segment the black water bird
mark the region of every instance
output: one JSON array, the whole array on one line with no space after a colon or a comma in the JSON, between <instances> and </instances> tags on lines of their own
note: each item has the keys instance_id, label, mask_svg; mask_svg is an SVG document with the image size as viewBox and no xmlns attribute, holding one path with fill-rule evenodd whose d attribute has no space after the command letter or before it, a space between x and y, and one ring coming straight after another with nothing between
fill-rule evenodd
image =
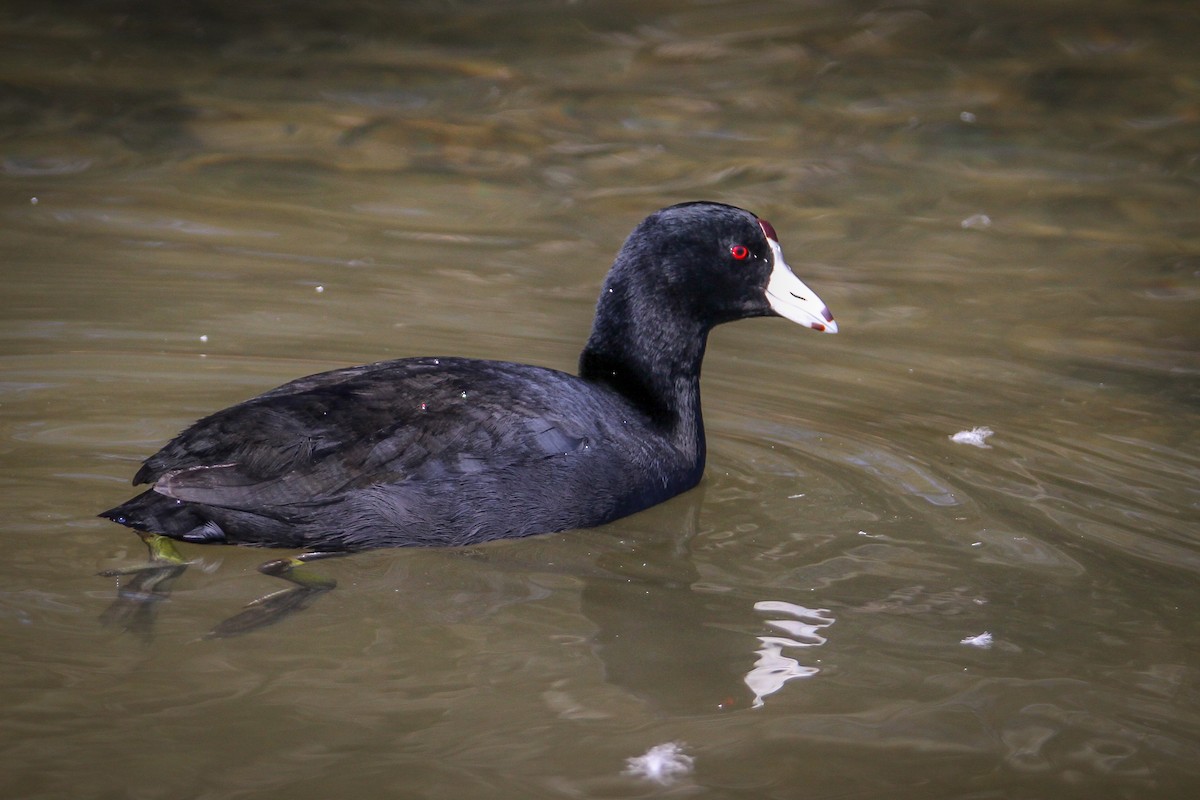
<instances>
[{"instance_id":1,"label":"black water bird","mask_svg":"<svg viewBox=\"0 0 1200 800\"><path fill-rule=\"evenodd\" d=\"M695 486L703 474L706 448L698 383L708 334L718 324L751 317L780 316L819 331L838 331L828 307L788 268L772 225L747 211L719 203L697 202L670 206L645 218L626 239L601 289L592 330L579 360L579 375L524 364L448 357L408 358L336 370L301 378L199 420L145 461L133 481L151 488L100 515L144 533L183 541L307 549L312 554L354 551L373 547L462 545L603 524L654 505Z\"/></svg>"}]
</instances>

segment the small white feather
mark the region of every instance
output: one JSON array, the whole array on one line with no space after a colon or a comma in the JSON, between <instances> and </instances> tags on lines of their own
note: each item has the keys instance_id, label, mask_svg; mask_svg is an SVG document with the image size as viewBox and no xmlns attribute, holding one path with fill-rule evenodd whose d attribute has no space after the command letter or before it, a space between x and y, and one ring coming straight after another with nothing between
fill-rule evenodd
<instances>
[{"instance_id":1,"label":"small white feather","mask_svg":"<svg viewBox=\"0 0 1200 800\"><path fill-rule=\"evenodd\" d=\"M683 744L678 742L669 742L651 747L645 754L627 759L624 774L642 778L664 785L669 785L692 771L694 759L683 752Z\"/></svg>"},{"instance_id":2,"label":"small white feather","mask_svg":"<svg viewBox=\"0 0 1200 800\"><path fill-rule=\"evenodd\" d=\"M965 637L961 640L960 644L971 646L983 649L990 649L993 643L993 635L986 631L978 635Z\"/></svg>"},{"instance_id":3,"label":"small white feather","mask_svg":"<svg viewBox=\"0 0 1200 800\"><path fill-rule=\"evenodd\" d=\"M966 444L985 449L991 449L990 445L986 444L986 439L994 435L994 431L985 426L982 426L958 432L948 437L956 443Z\"/></svg>"}]
</instances>

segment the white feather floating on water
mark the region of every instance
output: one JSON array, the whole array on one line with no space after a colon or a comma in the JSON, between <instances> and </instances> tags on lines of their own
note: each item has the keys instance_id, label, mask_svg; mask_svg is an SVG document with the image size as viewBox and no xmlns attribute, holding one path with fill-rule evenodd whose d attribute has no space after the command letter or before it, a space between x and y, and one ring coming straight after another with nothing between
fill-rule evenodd
<instances>
[{"instance_id":1,"label":"white feather floating on water","mask_svg":"<svg viewBox=\"0 0 1200 800\"><path fill-rule=\"evenodd\" d=\"M971 646L983 649L990 649L993 643L993 636L990 632L986 631L978 635L965 637L961 640L960 644Z\"/></svg>"},{"instance_id":2,"label":"white feather floating on water","mask_svg":"<svg viewBox=\"0 0 1200 800\"><path fill-rule=\"evenodd\" d=\"M994 431L985 426L982 426L958 432L948 437L956 443L966 444L985 449L991 449L990 445L986 444L986 439L994 435Z\"/></svg>"},{"instance_id":3,"label":"white feather floating on water","mask_svg":"<svg viewBox=\"0 0 1200 800\"><path fill-rule=\"evenodd\" d=\"M683 744L678 742L669 742L651 747L645 754L627 759L624 774L647 779L666 786L692 771L694 759L683 752Z\"/></svg>"}]
</instances>

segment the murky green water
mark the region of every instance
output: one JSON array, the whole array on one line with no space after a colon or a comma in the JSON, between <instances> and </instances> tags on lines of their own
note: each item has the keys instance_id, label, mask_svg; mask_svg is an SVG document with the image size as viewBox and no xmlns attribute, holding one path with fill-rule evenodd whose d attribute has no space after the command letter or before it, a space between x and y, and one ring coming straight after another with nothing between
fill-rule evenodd
<instances>
[{"instance_id":1,"label":"murky green water","mask_svg":"<svg viewBox=\"0 0 1200 800\"><path fill-rule=\"evenodd\" d=\"M0 795L16 798L604 797L891 798L1192 797L1200 785L1200 316L1200 17L1193 3L720 2L312 3L13 3L0 10L0 479L5 547L0 582ZM141 562L141 542L93 514L127 497L138 461L193 419L304 373L384 358L455 353L573 368L600 280L629 228L656 207L700 197L744 205L774 222L791 265L833 308L843 333L821 338L778 320L750 321L715 332L704 371L710 464L701 489L610 527L454 551L379 551L319 565L341 585L302 614L240 639L200 637L274 582L255 571L263 552L185 545L195 564L177 581L148 638L99 624L116 586L96 573ZM693 762L666 785L625 772L628 759L674 741ZM949 438L980 425L996 432L978 448Z\"/></svg>"}]
</instances>

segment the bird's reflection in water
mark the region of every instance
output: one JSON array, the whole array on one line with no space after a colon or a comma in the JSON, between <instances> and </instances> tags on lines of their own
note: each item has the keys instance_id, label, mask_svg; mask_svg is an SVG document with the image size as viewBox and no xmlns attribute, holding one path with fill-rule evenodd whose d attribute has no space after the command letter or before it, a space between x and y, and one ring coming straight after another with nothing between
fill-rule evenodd
<instances>
[{"instance_id":1,"label":"bird's reflection in water","mask_svg":"<svg viewBox=\"0 0 1200 800\"><path fill-rule=\"evenodd\" d=\"M827 609L812 609L782 601L758 601L754 606L755 611L787 615L788 619L768 619L765 624L784 631L790 636L759 636L758 660L743 680L754 694L753 707L764 706L764 698L780 690L786 682L796 678L810 677L820 672L818 667L801 665L796 659L783 655L783 649L815 647L823 644L828 640L818 631L836 622Z\"/></svg>"},{"instance_id":2,"label":"bird's reflection in water","mask_svg":"<svg viewBox=\"0 0 1200 800\"><path fill-rule=\"evenodd\" d=\"M819 646L827 641L821 632L836 620L826 609L810 609L784 600L751 600L742 592L720 590L702 581L688 544L696 533L702 490L640 516L648 523L664 526L624 542L627 548L601 555L596 564L600 569L583 579L582 611L598 629L593 644L610 683L635 694L664 713L688 715L757 707L791 680L816 675L820 668L804 665L792 657L796 649ZM666 515L673 510L674 523Z\"/></svg>"},{"instance_id":3,"label":"bird's reflection in water","mask_svg":"<svg viewBox=\"0 0 1200 800\"><path fill-rule=\"evenodd\" d=\"M100 615L102 625L121 629L147 641L153 637L154 624L160 604L169 599L177 580L188 568L191 562L185 560L170 539L139 532L139 536L148 548L148 562L133 567L105 570L99 573L103 577L116 579L117 597Z\"/></svg>"},{"instance_id":4,"label":"bird's reflection in water","mask_svg":"<svg viewBox=\"0 0 1200 800\"><path fill-rule=\"evenodd\" d=\"M816 675L820 668L798 662L796 650L824 645L823 631L835 621L828 610L808 608L785 600L762 600L703 581L691 549L703 496L702 489L638 516L625 537L617 533L581 561L554 557L555 570L581 581L581 612L596 627L592 649L603 665L607 681L663 712L686 715L758 707L792 680ZM502 606L544 598L546 591L527 579L531 573L547 573L547 561L532 555L542 550L495 546L478 550L474 548L395 554L401 565L431 557L437 561L438 585L471 586L468 616L492 613ZM103 621L150 639L155 614L189 564L166 538L144 535L151 557L145 566L101 573L118 579L118 597L102 617ZM336 584L330 579L305 573L305 564L291 565L291 588L267 595L215 627L207 636L223 637L256 631L297 613ZM408 575L395 581L412 589L408 604L439 591ZM552 549L561 540L543 540Z\"/></svg>"}]
</instances>

